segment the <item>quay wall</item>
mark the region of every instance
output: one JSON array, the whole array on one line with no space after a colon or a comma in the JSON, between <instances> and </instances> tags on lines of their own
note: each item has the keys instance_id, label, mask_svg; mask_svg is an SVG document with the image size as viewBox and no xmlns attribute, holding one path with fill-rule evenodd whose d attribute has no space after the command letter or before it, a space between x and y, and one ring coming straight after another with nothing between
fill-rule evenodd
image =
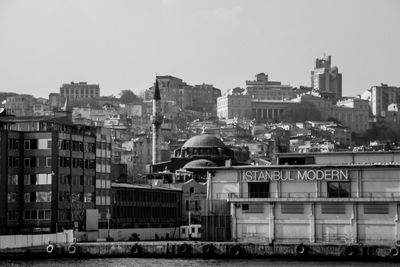
<instances>
[{"instance_id":1,"label":"quay wall","mask_svg":"<svg viewBox=\"0 0 400 267\"><path fill-rule=\"evenodd\" d=\"M46 245L50 243L73 243L73 230L67 230L61 233L49 234L22 235L0 235L0 249L8 249L28 247L32 247Z\"/></svg>"},{"instance_id":2,"label":"quay wall","mask_svg":"<svg viewBox=\"0 0 400 267\"><path fill-rule=\"evenodd\" d=\"M322 258L326 257L331 258L358 259L366 258L385 259L400 261L400 244L390 246L353 244L294 244L282 244L227 242L206 242L184 241L161 241L159 242L113 242L91 243L76 243L76 255L80 257L184 257L201 257L205 258L214 257L235 258L252 257L285 257L308 258Z\"/></svg>"}]
</instances>

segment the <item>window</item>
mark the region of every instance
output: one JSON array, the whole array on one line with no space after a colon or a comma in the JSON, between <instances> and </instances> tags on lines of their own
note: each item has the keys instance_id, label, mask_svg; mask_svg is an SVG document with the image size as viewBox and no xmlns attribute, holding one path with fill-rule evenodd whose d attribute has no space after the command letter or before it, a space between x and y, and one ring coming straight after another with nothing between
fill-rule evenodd
<instances>
[{"instance_id":1,"label":"window","mask_svg":"<svg viewBox=\"0 0 400 267\"><path fill-rule=\"evenodd\" d=\"M7 217L9 221L17 221L18 219L18 211L16 210L11 210L7 212Z\"/></svg>"},{"instance_id":2,"label":"window","mask_svg":"<svg viewBox=\"0 0 400 267\"><path fill-rule=\"evenodd\" d=\"M36 139L31 139L27 140L24 140L24 149L28 150L31 149L38 149L38 140Z\"/></svg>"},{"instance_id":3,"label":"window","mask_svg":"<svg viewBox=\"0 0 400 267\"><path fill-rule=\"evenodd\" d=\"M19 141L18 139L14 139L12 138L8 140L9 146L10 151L12 149L19 149Z\"/></svg>"},{"instance_id":4,"label":"window","mask_svg":"<svg viewBox=\"0 0 400 267\"><path fill-rule=\"evenodd\" d=\"M345 204L341 203L329 203L325 204L322 204L321 209L321 213L324 214L345 214L346 212L346 208Z\"/></svg>"},{"instance_id":5,"label":"window","mask_svg":"<svg viewBox=\"0 0 400 267\"><path fill-rule=\"evenodd\" d=\"M38 145L38 149L47 149L51 148L52 140L53 139L38 139L37 141Z\"/></svg>"},{"instance_id":6,"label":"window","mask_svg":"<svg viewBox=\"0 0 400 267\"><path fill-rule=\"evenodd\" d=\"M328 181L327 186L328 197L350 197L350 183L348 182L329 182Z\"/></svg>"},{"instance_id":7,"label":"window","mask_svg":"<svg viewBox=\"0 0 400 267\"><path fill-rule=\"evenodd\" d=\"M24 140L24 149L30 149L30 140Z\"/></svg>"},{"instance_id":8,"label":"window","mask_svg":"<svg viewBox=\"0 0 400 267\"><path fill-rule=\"evenodd\" d=\"M93 194L91 193L84 193L84 202L88 203L93 202Z\"/></svg>"},{"instance_id":9,"label":"window","mask_svg":"<svg viewBox=\"0 0 400 267\"><path fill-rule=\"evenodd\" d=\"M51 211L49 210L45 210L41 209L39 210L25 210L24 213L24 220L50 220L51 218Z\"/></svg>"},{"instance_id":10,"label":"window","mask_svg":"<svg viewBox=\"0 0 400 267\"><path fill-rule=\"evenodd\" d=\"M304 204L300 203L293 203L288 204L282 204L281 207L281 213L284 214L304 214Z\"/></svg>"},{"instance_id":11,"label":"window","mask_svg":"<svg viewBox=\"0 0 400 267\"><path fill-rule=\"evenodd\" d=\"M245 213L263 213L264 211L264 205L262 204L242 204L242 212Z\"/></svg>"},{"instance_id":12,"label":"window","mask_svg":"<svg viewBox=\"0 0 400 267\"><path fill-rule=\"evenodd\" d=\"M249 195L250 198L268 198L269 196L269 183L261 182L256 182L254 183L248 183L248 187Z\"/></svg>"},{"instance_id":13,"label":"window","mask_svg":"<svg viewBox=\"0 0 400 267\"><path fill-rule=\"evenodd\" d=\"M11 203L17 203L19 198L18 197L18 193L14 192L10 192L12 193L8 193L7 198L8 201L6 202Z\"/></svg>"},{"instance_id":14,"label":"window","mask_svg":"<svg viewBox=\"0 0 400 267\"><path fill-rule=\"evenodd\" d=\"M19 158L17 157L10 157L12 156L8 157L8 166L11 167L19 167Z\"/></svg>"},{"instance_id":15,"label":"window","mask_svg":"<svg viewBox=\"0 0 400 267\"><path fill-rule=\"evenodd\" d=\"M36 201L34 202L51 202L51 192L36 192Z\"/></svg>"},{"instance_id":16,"label":"window","mask_svg":"<svg viewBox=\"0 0 400 267\"><path fill-rule=\"evenodd\" d=\"M10 175L8 175L8 185L18 185L18 175L14 174Z\"/></svg>"},{"instance_id":17,"label":"window","mask_svg":"<svg viewBox=\"0 0 400 267\"><path fill-rule=\"evenodd\" d=\"M47 167L51 167L52 165L52 158L50 157L46 157L46 165Z\"/></svg>"},{"instance_id":18,"label":"window","mask_svg":"<svg viewBox=\"0 0 400 267\"><path fill-rule=\"evenodd\" d=\"M386 203L382 203L378 204L374 203L375 204L364 204L364 214L389 214L389 205Z\"/></svg>"}]
</instances>

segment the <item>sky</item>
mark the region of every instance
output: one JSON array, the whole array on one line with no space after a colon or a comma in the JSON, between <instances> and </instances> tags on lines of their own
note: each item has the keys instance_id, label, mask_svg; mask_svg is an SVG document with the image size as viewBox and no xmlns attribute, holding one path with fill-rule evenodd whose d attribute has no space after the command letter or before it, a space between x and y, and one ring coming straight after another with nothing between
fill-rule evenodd
<instances>
[{"instance_id":1,"label":"sky","mask_svg":"<svg viewBox=\"0 0 400 267\"><path fill-rule=\"evenodd\" d=\"M171 75L182 79L189 84L212 84L223 91L236 87L245 87L245 80L255 80L254 75L261 72L268 73L270 79L294 86L310 86L311 80L310 73L314 66L315 59L323 57L324 53L332 56L332 64L338 67L343 79L343 95L354 96L373 86L384 83L400 87L400 1L390 0L181 0L0 0L0 92L13 92L31 94L37 97L48 97L49 92L59 92L59 87L64 83L83 81L100 85L101 95L119 95L120 90L129 89L138 94L153 85L156 75Z\"/></svg>"}]
</instances>

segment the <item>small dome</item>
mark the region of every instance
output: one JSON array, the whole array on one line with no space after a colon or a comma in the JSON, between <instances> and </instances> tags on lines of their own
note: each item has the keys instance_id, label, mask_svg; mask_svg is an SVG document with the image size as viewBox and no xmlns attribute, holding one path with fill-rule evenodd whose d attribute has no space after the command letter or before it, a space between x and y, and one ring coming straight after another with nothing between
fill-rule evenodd
<instances>
[{"instance_id":1,"label":"small dome","mask_svg":"<svg viewBox=\"0 0 400 267\"><path fill-rule=\"evenodd\" d=\"M185 165L184 165L183 169L187 169L201 167L217 167L218 165L212 161L204 159L197 159L199 160L194 160L190 162Z\"/></svg>"},{"instance_id":2,"label":"small dome","mask_svg":"<svg viewBox=\"0 0 400 267\"><path fill-rule=\"evenodd\" d=\"M195 136L186 141L182 147L183 148L191 148L206 147L211 148L209 147L216 148L224 148L226 147L224 143L219 139L213 135L205 134L201 135Z\"/></svg>"}]
</instances>

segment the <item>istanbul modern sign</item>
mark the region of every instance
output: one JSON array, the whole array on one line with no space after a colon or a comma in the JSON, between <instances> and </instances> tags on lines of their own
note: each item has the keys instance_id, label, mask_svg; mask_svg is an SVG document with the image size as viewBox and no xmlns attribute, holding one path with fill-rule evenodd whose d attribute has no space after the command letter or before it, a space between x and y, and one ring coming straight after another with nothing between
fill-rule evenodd
<instances>
[{"instance_id":1,"label":"istanbul modern sign","mask_svg":"<svg viewBox=\"0 0 400 267\"><path fill-rule=\"evenodd\" d=\"M349 180L348 170L338 170L334 169L318 170L309 170L304 170L243 170L243 176L242 181L249 182L254 182L277 181L319 181L323 180L330 181L344 181Z\"/></svg>"}]
</instances>

